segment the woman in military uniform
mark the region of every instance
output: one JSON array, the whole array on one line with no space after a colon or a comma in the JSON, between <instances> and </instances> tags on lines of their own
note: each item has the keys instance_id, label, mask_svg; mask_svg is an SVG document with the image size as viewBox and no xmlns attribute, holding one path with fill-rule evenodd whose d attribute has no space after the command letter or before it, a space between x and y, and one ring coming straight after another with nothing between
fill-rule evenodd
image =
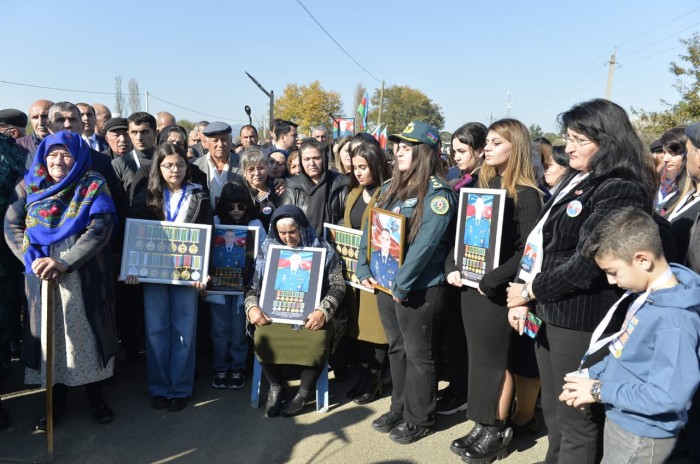
<instances>
[{"instance_id":1,"label":"woman in military uniform","mask_svg":"<svg viewBox=\"0 0 700 464\"><path fill-rule=\"evenodd\" d=\"M381 321L389 341L389 355L393 387L390 410L372 423L373 427L380 432L390 432L391 440L403 444L411 443L432 433L435 420L436 394L436 366L434 354L438 351L439 337L445 291L443 267L446 255L451 246L454 214L456 210L456 195L445 179L439 154L440 138L438 130L422 122L413 122L400 134L392 135L389 139L395 142L396 160L393 180L383 185L378 204L380 208L404 215L407 219L407 231L404 248L406 252L404 262L396 274L390 294L378 293L377 299ZM366 230L361 240L357 276L364 285L372 288L376 280L366 260L369 235Z\"/></svg>"}]
</instances>

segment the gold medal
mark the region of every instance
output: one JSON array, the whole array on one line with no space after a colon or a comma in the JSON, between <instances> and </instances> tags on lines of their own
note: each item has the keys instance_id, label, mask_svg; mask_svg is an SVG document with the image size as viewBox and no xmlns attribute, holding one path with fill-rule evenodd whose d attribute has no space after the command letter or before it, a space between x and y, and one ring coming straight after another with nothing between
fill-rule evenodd
<instances>
[{"instance_id":1,"label":"gold medal","mask_svg":"<svg viewBox=\"0 0 700 464\"><path fill-rule=\"evenodd\" d=\"M176 270L175 269L172 273L172 280L179 280L180 278L180 273Z\"/></svg>"},{"instance_id":2,"label":"gold medal","mask_svg":"<svg viewBox=\"0 0 700 464\"><path fill-rule=\"evenodd\" d=\"M177 251L178 247L177 246L174 242L171 242L170 245L170 251L173 252Z\"/></svg>"},{"instance_id":3,"label":"gold medal","mask_svg":"<svg viewBox=\"0 0 700 464\"><path fill-rule=\"evenodd\" d=\"M177 251L180 253L186 253L187 251L187 245L183 243L178 246Z\"/></svg>"},{"instance_id":4,"label":"gold medal","mask_svg":"<svg viewBox=\"0 0 700 464\"><path fill-rule=\"evenodd\" d=\"M182 280L189 280L190 276L190 272L186 270L185 270L181 272L181 276Z\"/></svg>"},{"instance_id":5,"label":"gold medal","mask_svg":"<svg viewBox=\"0 0 700 464\"><path fill-rule=\"evenodd\" d=\"M189 246L189 250L188 248L190 254L196 254L198 251L198 246L194 244L193 244Z\"/></svg>"},{"instance_id":6,"label":"gold medal","mask_svg":"<svg viewBox=\"0 0 700 464\"><path fill-rule=\"evenodd\" d=\"M155 243L151 241L150 241L146 243L146 249L149 251L154 251L156 247Z\"/></svg>"}]
</instances>

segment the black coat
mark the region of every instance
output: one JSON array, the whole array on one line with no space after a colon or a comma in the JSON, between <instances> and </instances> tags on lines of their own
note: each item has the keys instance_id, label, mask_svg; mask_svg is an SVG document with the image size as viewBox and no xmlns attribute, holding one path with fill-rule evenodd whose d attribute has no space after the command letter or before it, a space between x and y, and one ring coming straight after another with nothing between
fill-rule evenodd
<instances>
[{"instance_id":1,"label":"black coat","mask_svg":"<svg viewBox=\"0 0 700 464\"><path fill-rule=\"evenodd\" d=\"M348 192L349 180L347 176L330 170L326 170L323 179L318 184L314 183L308 175L302 173L289 179L282 197L281 204L289 204L297 206L304 211L319 237L323 237L323 222L338 224L342 221ZM322 208L323 213L321 218L312 213ZM317 203L322 201L322 205Z\"/></svg>"}]
</instances>

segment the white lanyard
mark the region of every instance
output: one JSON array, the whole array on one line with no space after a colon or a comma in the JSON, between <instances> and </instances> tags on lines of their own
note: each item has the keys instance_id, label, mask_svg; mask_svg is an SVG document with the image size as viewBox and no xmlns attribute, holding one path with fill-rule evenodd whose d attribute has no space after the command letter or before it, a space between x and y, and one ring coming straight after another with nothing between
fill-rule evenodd
<instances>
[{"instance_id":1,"label":"white lanyard","mask_svg":"<svg viewBox=\"0 0 700 464\"><path fill-rule=\"evenodd\" d=\"M700 195L699 195L691 200L693 201L689 201L693 195L695 195L699 192L694 191L688 192L684 198L679 204L684 206L677 208L669 215L668 220L671 221L682 214L682 213L686 211L694 205L700 200Z\"/></svg>"},{"instance_id":2,"label":"white lanyard","mask_svg":"<svg viewBox=\"0 0 700 464\"><path fill-rule=\"evenodd\" d=\"M627 322L632 319L636 313L646 301L647 297L658 287L674 276L670 267L657 279L656 279L648 289L637 297L628 309L625 321L619 331L603 339L600 338L610 322L617 308L622 301L633 293L628 291L610 308L605 316L593 332L588 349L580 362L579 371L581 371L582 365L586 362L590 355L596 352L615 338L621 335L626 329Z\"/></svg>"},{"instance_id":3,"label":"white lanyard","mask_svg":"<svg viewBox=\"0 0 700 464\"><path fill-rule=\"evenodd\" d=\"M135 151L133 151L132 154L137 167L137 170L140 169L141 165L139 158Z\"/></svg>"},{"instance_id":4,"label":"white lanyard","mask_svg":"<svg viewBox=\"0 0 700 464\"><path fill-rule=\"evenodd\" d=\"M589 175L589 173L579 173L559 192L549 208L533 229L528 236L524 253L520 265L519 277L524 281L530 283L541 270L543 259L543 228L554 206L558 202L575 187Z\"/></svg>"}]
</instances>

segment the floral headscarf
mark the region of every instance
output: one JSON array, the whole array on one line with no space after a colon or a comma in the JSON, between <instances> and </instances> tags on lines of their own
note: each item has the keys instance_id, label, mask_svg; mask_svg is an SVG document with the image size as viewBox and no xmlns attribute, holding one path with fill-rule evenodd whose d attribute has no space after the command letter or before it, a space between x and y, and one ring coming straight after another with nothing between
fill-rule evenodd
<instances>
[{"instance_id":1,"label":"floral headscarf","mask_svg":"<svg viewBox=\"0 0 700 464\"><path fill-rule=\"evenodd\" d=\"M116 210L105 180L101 175L90 170L92 163L89 145L78 134L67 131L62 131L44 138L38 148L30 170L24 177L27 196L26 217L26 226L23 243L25 267L26 272L31 273L31 263L38 258L49 256L49 246L85 231L93 214L110 213L116 216ZM54 145L64 145L74 158L74 164L67 176L58 182L50 177L46 163L46 155Z\"/></svg>"}]
</instances>

